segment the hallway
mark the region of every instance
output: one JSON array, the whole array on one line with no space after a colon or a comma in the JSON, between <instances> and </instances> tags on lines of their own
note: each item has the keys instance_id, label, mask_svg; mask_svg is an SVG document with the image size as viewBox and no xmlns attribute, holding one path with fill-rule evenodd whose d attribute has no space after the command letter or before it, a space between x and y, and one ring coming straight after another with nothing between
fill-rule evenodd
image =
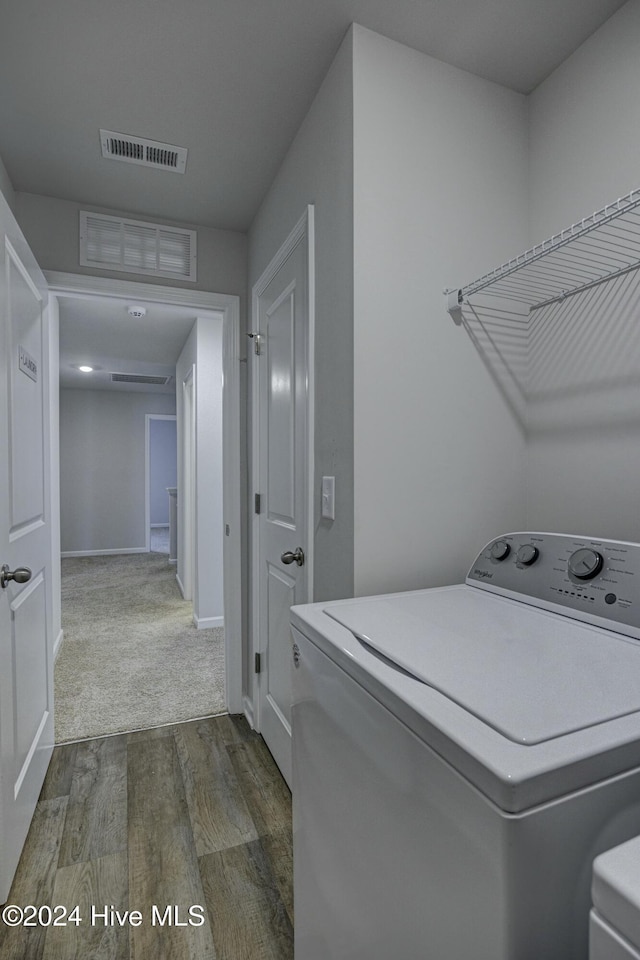
<instances>
[{"instance_id":1,"label":"hallway","mask_svg":"<svg viewBox=\"0 0 640 960\"><path fill-rule=\"evenodd\" d=\"M192 621L192 604L182 599L175 577L175 567L164 553L143 553L69 558L62 559L62 611L64 638L55 666L56 743L136 730L214 715L225 711L224 628L196 629Z\"/></svg>"}]
</instances>

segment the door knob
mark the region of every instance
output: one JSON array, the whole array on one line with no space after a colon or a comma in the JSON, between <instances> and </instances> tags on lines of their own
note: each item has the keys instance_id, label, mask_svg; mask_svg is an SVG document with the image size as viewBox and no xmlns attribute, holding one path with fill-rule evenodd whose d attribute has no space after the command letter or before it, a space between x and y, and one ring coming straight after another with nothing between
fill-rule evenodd
<instances>
[{"instance_id":1,"label":"door knob","mask_svg":"<svg viewBox=\"0 0 640 960\"><path fill-rule=\"evenodd\" d=\"M284 552L281 556L281 560L284 564L289 565L295 561L298 566L302 566L305 561L304 553L301 547L298 547L294 552L290 551Z\"/></svg>"},{"instance_id":2,"label":"door knob","mask_svg":"<svg viewBox=\"0 0 640 960\"><path fill-rule=\"evenodd\" d=\"M4 564L0 569L0 586L5 589L8 583L8 582L13 580L17 583L27 583L31 578L32 572L29 568L23 567L16 568L16 571L11 571L8 565Z\"/></svg>"}]
</instances>

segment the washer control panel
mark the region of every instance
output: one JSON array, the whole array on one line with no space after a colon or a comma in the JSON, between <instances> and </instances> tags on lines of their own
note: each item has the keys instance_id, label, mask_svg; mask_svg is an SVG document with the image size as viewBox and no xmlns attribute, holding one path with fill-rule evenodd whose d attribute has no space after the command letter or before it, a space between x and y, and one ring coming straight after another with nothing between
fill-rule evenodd
<instances>
[{"instance_id":1,"label":"washer control panel","mask_svg":"<svg viewBox=\"0 0 640 960\"><path fill-rule=\"evenodd\" d=\"M640 638L640 543L602 540L585 537L559 534L524 532L503 535L490 542L477 557L467 576L467 584L509 596Z\"/></svg>"}]
</instances>

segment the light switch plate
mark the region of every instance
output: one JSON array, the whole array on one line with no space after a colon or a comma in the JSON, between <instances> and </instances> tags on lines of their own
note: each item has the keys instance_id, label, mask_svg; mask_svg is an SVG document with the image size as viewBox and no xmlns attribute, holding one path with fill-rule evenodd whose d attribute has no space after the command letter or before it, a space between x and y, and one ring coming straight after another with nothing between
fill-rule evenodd
<instances>
[{"instance_id":1,"label":"light switch plate","mask_svg":"<svg viewBox=\"0 0 640 960\"><path fill-rule=\"evenodd\" d=\"M322 501L322 519L335 520L335 477L331 476L322 476L322 483L321 493Z\"/></svg>"}]
</instances>

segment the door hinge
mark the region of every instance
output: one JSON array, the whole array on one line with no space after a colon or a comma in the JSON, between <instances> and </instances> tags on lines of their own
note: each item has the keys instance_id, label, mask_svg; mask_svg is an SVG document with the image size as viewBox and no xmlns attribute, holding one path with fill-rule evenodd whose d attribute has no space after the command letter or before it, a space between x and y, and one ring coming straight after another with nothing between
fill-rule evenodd
<instances>
[{"instance_id":1,"label":"door hinge","mask_svg":"<svg viewBox=\"0 0 640 960\"><path fill-rule=\"evenodd\" d=\"M254 496L254 514L261 514L261 495L257 492Z\"/></svg>"},{"instance_id":2,"label":"door hinge","mask_svg":"<svg viewBox=\"0 0 640 960\"><path fill-rule=\"evenodd\" d=\"M257 674L261 673L261 653L255 653L254 658L254 672Z\"/></svg>"},{"instance_id":3,"label":"door hinge","mask_svg":"<svg viewBox=\"0 0 640 960\"><path fill-rule=\"evenodd\" d=\"M246 335L254 341L254 351L256 355L260 355L261 351L261 335L257 332L251 332Z\"/></svg>"}]
</instances>

